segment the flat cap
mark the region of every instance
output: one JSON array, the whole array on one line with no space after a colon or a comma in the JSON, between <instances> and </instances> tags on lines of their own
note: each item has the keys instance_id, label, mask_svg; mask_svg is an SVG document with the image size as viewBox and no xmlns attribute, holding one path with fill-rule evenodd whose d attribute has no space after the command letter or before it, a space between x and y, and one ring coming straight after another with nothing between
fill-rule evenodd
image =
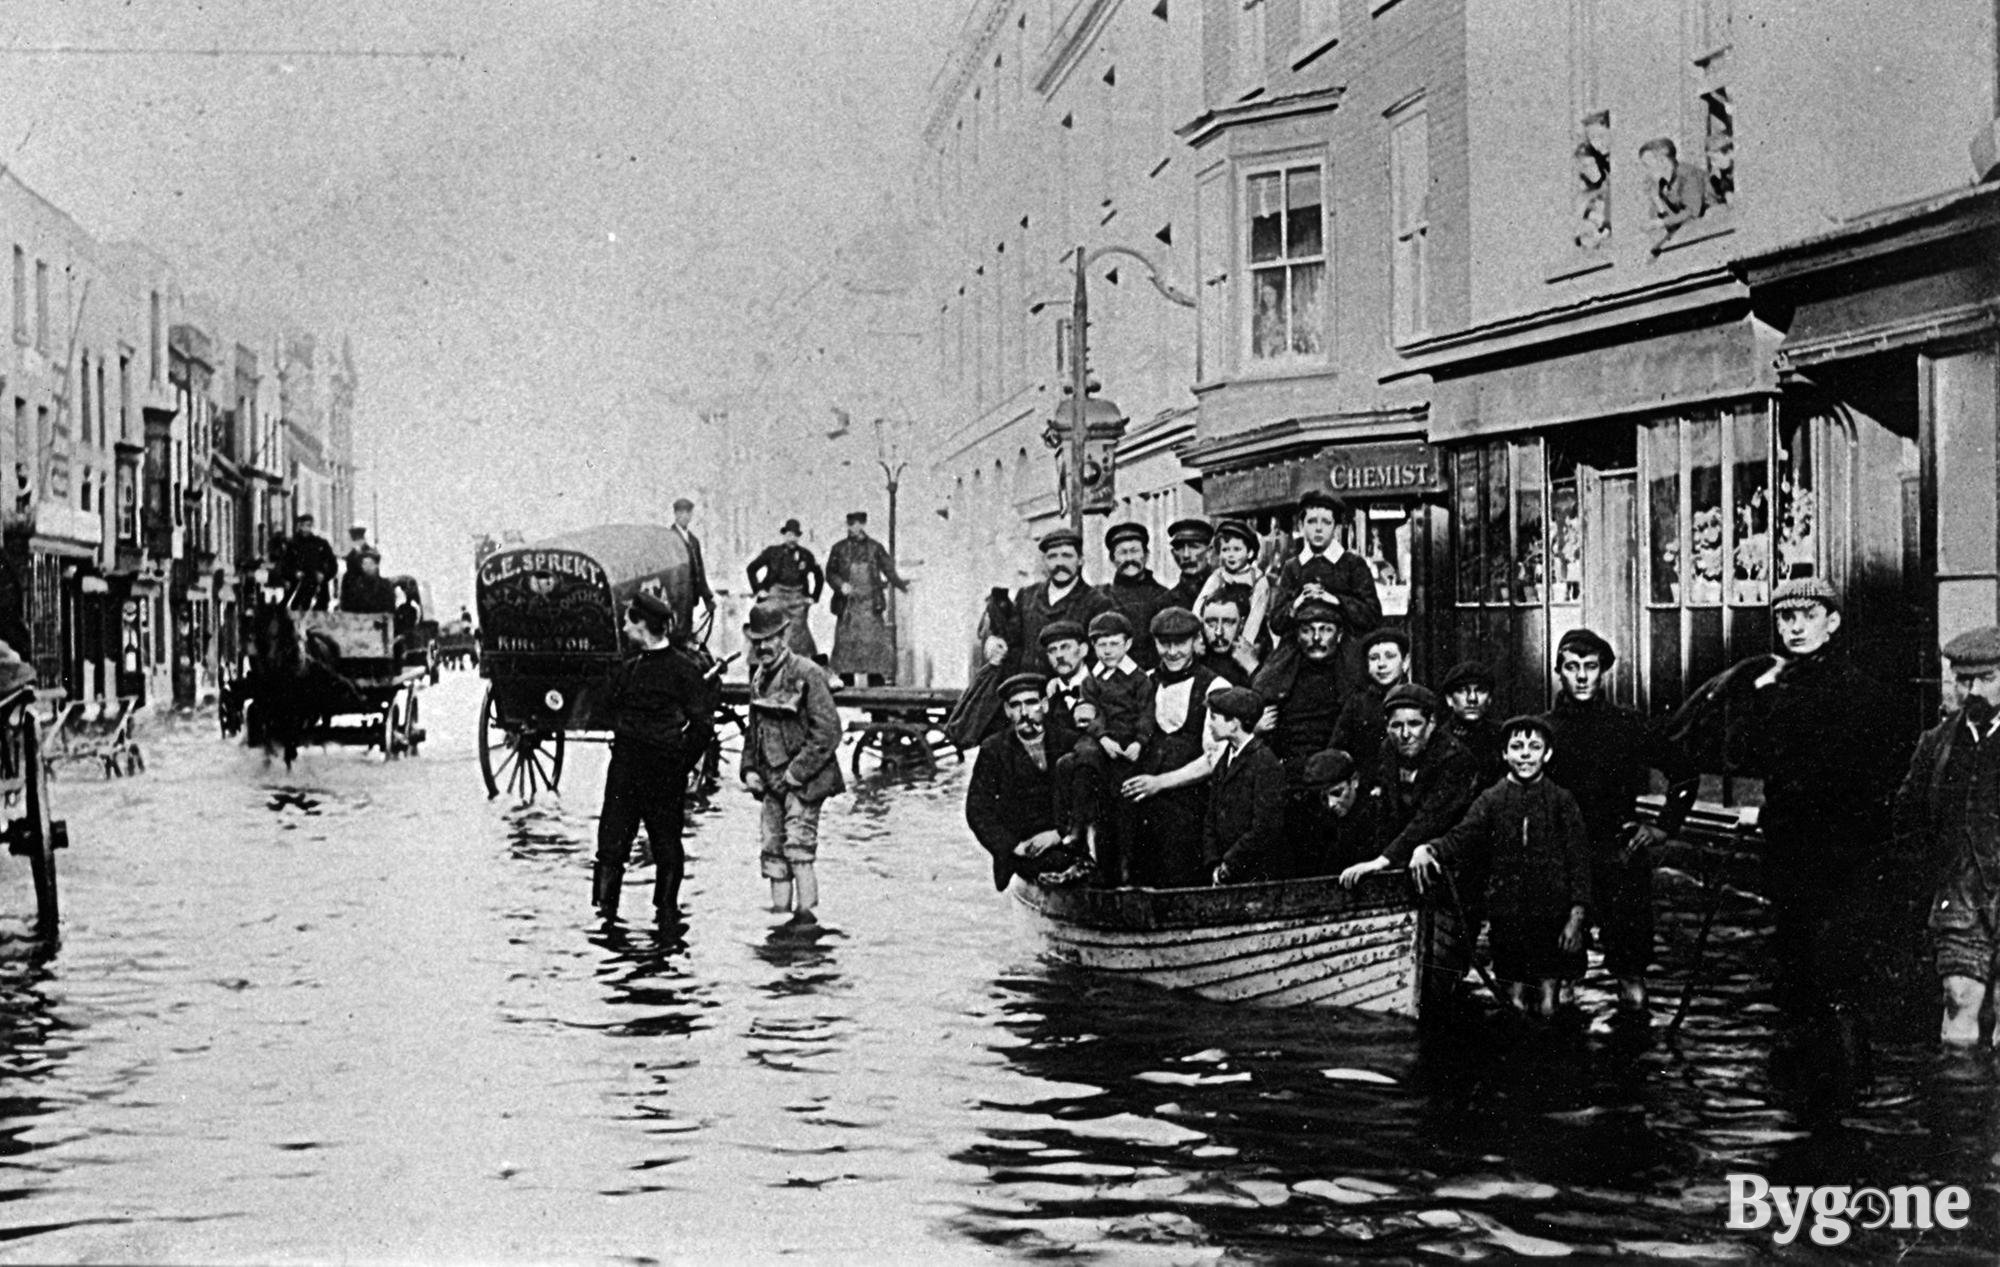
<instances>
[{"instance_id":1,"label":"flat cap","mask_svg":"<svg viewBox=\"0 0 2000 1267\"><path fill-rule=\"evenodd\" d=\"M865 525L868 521L868 513L864 510L857 510L846 513L845 519L847 523L857 523Z\"/></svg>"},{"instance_id":2,"label":"flat cap","mask_svg":"<svg viewBox=\"0 0 2000 1267\"><path fill-rule=\"evenodd\" d=\"M1088 626L1088 634L1091 639L1112 634L1118 634L1129 638L1135 635L1130 620L1119 611L1106 611L1098 614L1091 619Z\"/></svg>"},{"instance_id":3,"label":"flat cap","mask_svg":"<svg viewBox=\"0 0 2000 1267\"><path fill-rule=\"evenodd\" d=\"M1503 740L1521 732L1531 732L1539 735L1547 746L1554 747L1555 737L1553 728L1546 718L1532 714L1521 714L1508 719L1501 727L1501 733Z\"/></svg>"},{"instance_id":4,"label":"flat cap","mask_svg":"<svg viewBox=\"0 0 2000 1267\"><path fill-rule=\"evenodd\" d=\"M693 510L696 504L690 499L683 496L674 500L672 508L675 510Z\"/></svg>"},{"instance_id":5,"label":"flat cap","mask_svg":"<svg viewBox=\"0 0 2000 1267\"><path fill-rule=\"evenodd\" d=\"M1555 658L1558 666L1564 653L1574 653L1580 657L1591 656L1597 657L1600 667L1608 672L1617 661L1616 653L1609 642L1600 635L1587 628L1578 628L1565 633L1558 641Z\"/></svg>"},{"instance_id":6,"label":"flat cap","mask_svg":"<svg viewBox=\"0 0 2000 1267\"><path fill-rule=\"evenodd\" d=\"M1391 627L1383 627L1373 631L1362 639L1361 649L1364 655L1376 645L1387 643L1395 645L1406 658L1410 653L1410 639L1404 631Z\"/></svg>"},{"instance_id":7,"label":"flat cap","mask_svg":"<svg viewBox=\"0 0 2000 1267\"><path fill-rule=\"evenodd\" d=\"M1771 604L1774 612L1788 608L1819 604L1829 612L1840 612L1842 600L1837 589L1830 583L1820 577L1808 577L1784 581L1775 589Z\"/></svg>"},{"instance_id":8,"label":"flat cap","mask_svg":"<svg viewBox=\"0 0 2000 1267\"><path fill-rule=\"evenodd\" d=\"M1296 625L1302 626L1310 623L1321 622L1340 624L1341 616L1339 609L1332 604L1319 599L1310 599L1295 608L1294 619Z\"/></svg>"},{"instance_id":9,"label":"flat cap","mask_svg":"<svg viewBox=\"0 0 2000 1267\"><path fill-rule=\"evenodd\" d=\"M1343 503L1331 493L1320 489L1311 489L1301 496L1297 505L1297 511L1302 516L1308 510L1314 508L1323 508L1339 514L1344 508Z\"/></svg>"},{"instance_id":10,"label":"flat cap","mask_svg":"<svg viewBox=\"0 0 2000 1267\"><path fill-rule=\"evenodd\" d=\"M1143 525L1133 522L1126 522L1111 526L1105 531L1104 541L1107 550L1114 549L1121 541L1136 540L1144 547L1150 547L1150 533Z\"/></svg>"},{"instance_id":11,"label":"flat cap","mask_svg":"<svg viewBox=\"0 0 2000 1267\"><path fill-rule=\"evenodd\" d=\"M1045 552L1066 546L1080 551L1082 547L1082 539L1079 533L1070 528L1065 527L1055 529L1043 535L1037 542L1038 551Z\"/></svg>"},{"instance_id":12,"label":"flat cap","mask_svg":"<svg viewBox=\"0 0 2000 1267\"><path fill-rule=\"evenodd\" d=\"M1160 610L1152 617L1149 627L1150 636L1157 640L1175 641L1197 638L1203 634L1204 628L1199 618L1189 609L1178 606L1170 606Z\"/></svg>"},{"instance_id":13,"label":"flat cap","mask_svg":"<svg viewBox=\"0 0 2000 1267\"><path fill-rule=\"evenodd\" d=\"M1467 660L1451 667L1435 688L1441 697L1448 697L1457 690L1474 685L1482 686L1492 692L1497 682L1492 671L1482 662L1475 660Z\"/></svg>"},{"instance_id":14,"label":"flat cap","mask_svg":"<svg viewBox=\"0 0 2000 1267\"><path fill-rule=\"evenodd\" d=\"M1402 708L1416 708L1427 717L1435 717L1439 703L1435 694L1423 686L1413 683L1401 683L1391 689L1385 697L1383 707L1384 715L1387 716Z\"/></svg>"},{"instance_id":15,"label":"flat cap","mask_svg":"<svg viewBox=\"0 0 2000 1267\"><path fill-rule=\"evenodd\" d=\"M2000 627L1984 626L1961 633L1942 648L1942 655L1957 670L1988 668L2000 665Z\"/></svg>"},{"instance_id":16,"label":"flat cap","mask_svg":"<svg viewBox=\"0 0 2000 1267\"><path fill-rule=\"evenodd\" d=\"M643 591L634 592L629 604L635 614L665 623L670 629L676 622L673 609L656 595Z\"/></svg>"},{"instance_id":17,"label":"flat cap","mask_svg":"<svg viewBox=\"0 0 2000 1267\"><path fill-rule=\"evenodd\" d=\"M1229 687L1206 696L1207 709L1212 713L1236 720L1247 728L1255 725L1265 707L1262 697L1255 691L1247 687Z\"/></svg>"},{"instance_id":18,"label":"flat cap","mask_svg":"<svg viewBox=\"0 0 2000 1267\"><path fill-rule=\"evenodd\" d=\"M1216 529L1205 520L1196 518L1189 518L1173 521L1168 528L1168 538L1171 544L1189 541L1207 544L1213 540L1216 535Z\"/></svg>"},{"instance_id":19,"label":"flat cap","mask_svg":"<svg viewBox=\"0 0 2000 1267\"><path fill-rule=\"evenodd\" d=\"M1330 748L1314 753L1308 757L1301 771L1300 787L1308 791L1322 791L1351 777L1355 772L1355 764L1350 754L1340 748Z\"/></svg>"},{"instance_id":20,"label":"flat cap","mask_svg":"<svg viewBox=\"0 0 2000 1267\"><path fill-rule=\"evenodd\" d=\"M1021 672L1010 676L1002 683L999 694L1000 698L1003 703L1021 694L1028 694L1040 697L1045 691L1047 680L1043 675L1031 672Z\"/></svg>"},{"instance_id":21,"label":"flat cap","mask_svg":"<svg viewBox=\"0 0 2000 1267\"><path fill-rule=\"evenodd\" d=\"M1085 630L1081 624L1073 620L1059 619L1046 623L1038 633L1038 643L1045 648L1055 642L1067 639L1081 643L1085 641Z\"/></svg>"},{"instance_id":22,"label":"flat cap","mask_svg":"<svg viewBox=\"0 0 2000 1267\"><path fill-rule=\"evenodd\" d=\"M1219 525L1216 531L1217 540L1235 539L1246 545L1253 555L1257 552L1260 543L1254 529L1244 522L1231 520Z\"/></svg>"}]
</instances>

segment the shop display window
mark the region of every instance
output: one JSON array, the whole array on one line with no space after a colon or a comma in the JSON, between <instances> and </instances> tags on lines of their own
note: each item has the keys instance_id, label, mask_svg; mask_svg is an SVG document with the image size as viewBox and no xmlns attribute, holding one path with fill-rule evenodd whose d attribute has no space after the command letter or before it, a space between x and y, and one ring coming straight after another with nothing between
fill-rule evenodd
<instances>
[{"instance_id":1,"label":"shop display window","mask_svg":"<svg viewBox=\"0 0 2000 1267\"><path fill-rule=\"evenodd\" d=\"M1660 605L1677 604L1681 598L1681 570L1683 553L1681 529L1680 424L1676 418L1645 428L1643 451L1647 480L1647 523L1649 543L1647 554L1647 591L1649 603Z\"/></svg>"},{"instance_id":2,"label":"shop display window","mask_svg":"<svg viewBox=\"0 0 2000 1267\"><path fill-rule=\"evenodd\" d=\"M1777 482L1775 576L1776 582L1818 575L1819 537L1817 530L1817 502L1812 455L1811 429L1804 419L1786 417L1780 425L1775 466Z\"/></svg>"},{"instance_id":3,"label":"shop display window","mask_svg":"<svg viewBox=\"0 0 2000 1267\"><path fill-rule=\"evenodd\" d=\"M1482 569L1480 494L1482 486L1480 468L1485 446L1471 446L1452 454L1453 488L1453 533L1456 582L1455 596L1458 603L1476 603L1480 601Z\"/></svg>"},{"instance_id":4,"label":"shop display window","mask_svg":"<svg viewBox=\"0 0 2000 1267\"><path fill-rule=\"evenodd\" d=\"M1580 604L1582 587L1582 531L1576 462L1573 456L1551 449L1549 456L1549 497L1547 523L1547 580L1549 602L1558 605Z\"/></svg>"},{"instance_id":5,"label":"shop display window","mask_svg":"<svg viewBox=\"0 0 2000 1267\"><path fill-rule=\"evenodd\" d=\"M1538 440L1512 441L1509 446L1514 498L1514 526L1512 561L1513 600L1518 603L1537 604L1543 601L1545 570L1545 483L1541 444Z\"/></svg>"},{"instance_id":6,"label":"shop display window","mask_svg":"<svg viewBox=\"0 0 2000 1267\"><path fill-rule=\"evenodd\" d=\"M1769 602L1771 566L1770 437L1760 412L1746 417L1739 415L1731 429L1733 526L1728 602L1733 605L1762 605Z\"/></svg>"},{"instance_id":7,"label":"shop display window","mask_svg":"<svg viewBox=\"0 0 2000 1267\"><path fill-rule=\"evenodd\" d=\"M1413 558L1413 520L1406 506L1392 505L1369 505L1358 519L1364 538L1360 551L1373 570L1384 617L1406 618L1410 610Z\"/></svg>"},{"instance_id":8,"label":"shop display window","mask_svg":"<svg viewBox=\"0 0 2000 1267\"><path fill-rule=\"evenodd\" d=\"M1803 424L1788 425L1778 437L1776 458L1773 462L1771 421L1764 405L1749 405L1732 410L1656 420L1642 428L1648 491L1647 598L1653 606L1756 607L1767 605L1775 582L1812 574L1819 551L1814 526L1817 512L1807 430Z\"/></svg>"}]
</instances>

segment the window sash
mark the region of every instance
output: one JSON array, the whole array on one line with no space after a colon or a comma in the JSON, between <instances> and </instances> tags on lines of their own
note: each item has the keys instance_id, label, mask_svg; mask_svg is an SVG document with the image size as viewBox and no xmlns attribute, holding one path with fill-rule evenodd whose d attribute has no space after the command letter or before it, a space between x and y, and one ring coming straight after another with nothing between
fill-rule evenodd
<instances>
[{"instance_id":1,"label":"window sash","mask_svg":"<svg viewBox=\"0 0 2000 1267\"><path fill-rule=\"evenodd\" d=\"M1247 279L1245 344L1248 359L1257 361L1318 357L1325 353L1327 226L1322 165L1311 163L1250 172L1243 175L1243 254Z\"/></svg>"}]
</instances>

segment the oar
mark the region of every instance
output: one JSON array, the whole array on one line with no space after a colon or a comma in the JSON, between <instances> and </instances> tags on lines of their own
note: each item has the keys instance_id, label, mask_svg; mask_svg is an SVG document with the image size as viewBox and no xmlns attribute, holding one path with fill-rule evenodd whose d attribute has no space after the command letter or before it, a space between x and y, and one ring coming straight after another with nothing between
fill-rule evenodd
<instances>
[{"instance_id":1,"label":"oar","mask_svg":"<svg viewBox=\"0 0 2000 1267\"><path fill-rule=\"evenodd\" d=\"M1717 863L1709 880L1710 899L1698 930L1691 967L1676 1010L1664 1032L1670 1039L1685 1020L1697 989L1704 979L1706 965L1705 952L1725 888L1730 859L1726 854ZM1732 834L1732 845L1740 847L1748 833L1745 821L1740 815Z\"/></svg>"}]
</instances>

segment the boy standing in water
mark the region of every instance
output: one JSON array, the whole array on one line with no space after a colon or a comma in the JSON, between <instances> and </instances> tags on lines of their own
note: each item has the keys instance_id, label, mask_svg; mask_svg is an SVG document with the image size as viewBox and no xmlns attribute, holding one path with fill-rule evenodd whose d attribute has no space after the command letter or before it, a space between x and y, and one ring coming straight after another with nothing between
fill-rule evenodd
<instances>
[{"instance_id":1,"label":"boy standing in water","mask_svg":"<svg viewBox=\"0 0 2000 1267\"><path fill-rule=\"evenodd\" d=\"M819 894L815 869L819 817L825 799L846 789L836 756L843 729L824 670L786 646L789 613L768 599L752 608L745 629L752 655L751 688L741 770L742 782L762 804L761 867L771 886L772 911L792 911L797 922L812 923Z\"/></svg>"}]
</instances>

